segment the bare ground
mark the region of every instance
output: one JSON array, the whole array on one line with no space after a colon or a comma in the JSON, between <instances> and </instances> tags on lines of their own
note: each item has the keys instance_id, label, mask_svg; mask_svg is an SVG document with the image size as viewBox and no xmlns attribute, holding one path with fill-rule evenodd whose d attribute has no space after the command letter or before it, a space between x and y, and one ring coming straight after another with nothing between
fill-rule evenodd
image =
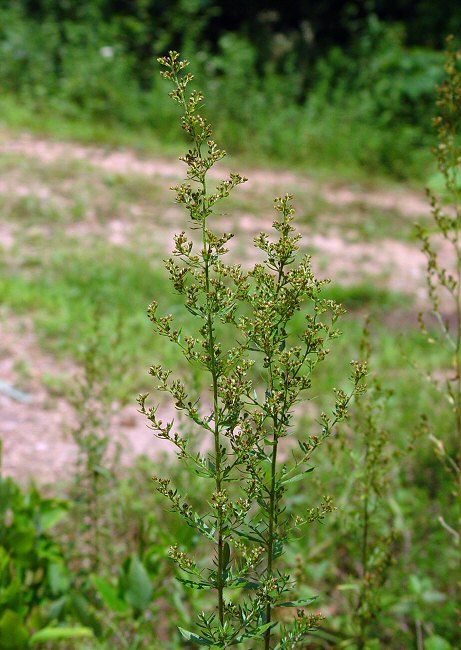
<instances>
[{"instance_id":1,"label":"bare ground","mask_svg":"<svg viewBox=\"0 0 461 650\"><path fill-rule=\"evenodd\" d=\"M4 314L0 318L0 380L13 387L21 387L33 397L31 403L23 403L0 389L0 437L3 441L3 471L25 480L33 475L35 479L46 483L66 476L75 461L76 450L69 433L74 415L64 395L54 395L47 386L46 378L57 371L72 376L73 366L57 367L56 358L40 349L30 322ZM416 244L389 237L366 242L351 238L344 229L332 226L320 233L303 223L304 248L313 254L316 270L344 284L367 279L396 290L416 295L417 307L425 304L424 270L426 262ZM19 160L33 161L43 167L82 163L90 180L102 172L124 177L140 176L163 188L165 180L175 182L183 177L184 165L161 157L145 159L128 150L117 151L65 142L57 142L24 135L16 138L4 133L0 140L0 156L14 156ZM412 220L429 212L424 195L408 191L373 191L317 182L297 173L252 169L243 171L251 180L244 187L244 192L259 197L299 191L304 196L315 193L330 204L330 209L359 204L364 212L373 208L399 211L402 220ZM145 223L153 209L141 203L125 203L114 217L107 208L108 217L103 221L97 217L98 192L93 207L90 202L81 217L63 225L67 234L84 242L90 236L102 236L115 246L132 246L145 237ZM144 420L134 405L120 410L113 424L115 438L119 437L123 444L125 463L143 452L155 458L166 450L147 428ZM0 195L6 197L29 196L52 203L64 209L69 201L68 194L72 189L72 177L59 184L36 179L26 183L13 165L1 178ZM244 243L236 246L234 253L247 265L255 261L250 244L255 234L270 227L273 216L238 208L221 219L222 229L235 230ZM170 200L170 205L154 212L155 236L151 243L163 253L169 250L173 233L182 227L184 215ZM24 236L24 224L1 220L0 225L0 248L8 257ZM45 222L30 228L34 233L44 237L56 226ZM449 255L442 247L442 255Z\"/></svg>"},{"instance_id":2,"label":"bare ground","mask_svg":"<svg viewBox=\"0 0 461 650\"><path fill-rule=\"evenodd\" d=\"M46 379L58 373L69 378L76 377L78 370L73 364L60 362L53 356L40 349L30 321L3 316L0 321L0 378L4 385L19 388L18 397L11 396L0 389L0 438L3 442L3 472L24 480L31 478L40 483L48 484L59 479L64 480L72 475L77 456L77 450L70 433L75 424L75 414L65 396L57 395L47 387ZM146 454L158 460L168 449L165 443L155 438L147 427L145 417L139 414L135 404L121 407L114 404L116 415L111 423L111 436L113 444L120 443L122 447L122 461L129 462L138 455ZM170 412L161 413L160 417L168 418Z\"/></svg>"}]
</instances>

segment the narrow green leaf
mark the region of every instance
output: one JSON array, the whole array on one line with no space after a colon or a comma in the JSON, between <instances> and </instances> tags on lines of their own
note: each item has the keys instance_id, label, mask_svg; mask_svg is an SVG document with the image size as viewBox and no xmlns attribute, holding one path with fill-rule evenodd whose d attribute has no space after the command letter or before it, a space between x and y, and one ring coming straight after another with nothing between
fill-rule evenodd
<instances>
[{"instance_id":1,"label":"narrow green leaf","mask_svg":"<svg viewBox=\"0 0 461 650\"><path fill-rule=\"evenodd\" d=\"M250 541L256 542L259 543L264 543L265 541L263 537L261 536L256 536L257 532L253 535L251 535L243 531L236 530L235 533L241 537Z\"/></svg>"},{"instance_id":2,"label":"narrow green leaf","mask_svg":"<svg viewBox=\"0 0 461 650\"><path fill-rule=\"evenodd\" d=\"M101 623L95 614L93 605L85 598L79 594L73 593L70 599L70 605L77 618L84 626L92 629L96 637L100 637L103 631Z\"/></svg>"},{"instance_id":3,"label":"narrow green leaf","mask_svg":"<svg viewBox=\"0 0 461 650\"><path fill-rule=\"evenodd\" d=\"M192 641L202 646L206 646L210 647L214 645L212 641L187 630L183 629L185 628L177 627L183 637L188 641Z\"/></svg>"},{"instance_id":4,"label":"narrow green leaf","mask_svg":"<svg viewBox=\"0 0 461 650\"><path fill-rule=\"evenodd\" d=\"M292 477L281 481L282 485L285 485L291 483L297 482L303 479L305 474L312 472L315 468L311 467Z\"/></svg>"},{"instance_id":5,"label":"narrow green leaf","mask_svg":"<svg viewBox=\"0 0 461 650\"><path fill-rule=\"evenodd\" d=\"M261 586L260 583L246 578L236 578L228 582L227 586L231 587L233 586L246 588L253 589L257 589Z\"/></svg>"},{"instance_id":6,"label":"narrow green leaf","mask_svg":"<svg viewBox=\"0 0 461 650\"><path fill-rule=\"evenodd\" d=\"M54 628L48 627L39 631L32 636L30 642L31 646L42 642L67 639L94 638L93 632L90 628L82 627L56 627Z\"/></svg>"},{"instance_id":7,"label":"narrow green leaf","mask_svg":"<svg viewBox=\"0 0 461 650\"><path fill-rule=\"evenodd\" d=\"M252 630L243 634L236 638L232 645L235 645L247 639L260 638L269 628L274 627L278 623L271 622L259 626Z\"/></svg>"},{"instance_id":8,"label":"narrow green leaf","mask_svg":"<svg viewBox=\"0 0 461 650\"><path fill-rule=\"evenodd\" d=\"M281 602L276 604L276 607L302 607L310 605L313 602L318 598L316 596L314 597L297 599L297 600Z\"/></svg>"},{"instance_id":9,"label":"narrow green leaf","mask_svg":"<svg viewBox=\"0 0 461 650\"><path fill-rule=\"evenodd\" d=\"M125 613L128 609L128 605L118 595L116 587L106 580L100 577L92 574L91 579L95 588L96 588L105 604L112 610L119 613Z\"/></svg>"},{"instance_id":10,"label":"narrow green leaf","mask_svg":"<svg viewBox=\"0 0 461 650\"><path fill-rule=\"evenodd\" d=\"M186 586L197 590L206 590L211 588L211 585L206 583L197 582L189 579L178 577L177 580Z\"/></svg>"}]
</instances>

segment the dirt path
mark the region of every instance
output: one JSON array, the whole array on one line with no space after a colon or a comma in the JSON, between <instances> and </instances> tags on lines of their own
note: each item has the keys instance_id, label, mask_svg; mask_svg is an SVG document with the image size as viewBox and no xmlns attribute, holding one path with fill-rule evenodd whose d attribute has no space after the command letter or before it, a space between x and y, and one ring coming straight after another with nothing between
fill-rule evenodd
<instances>
[{"instance_id":1,"label":"dirt path","mask_svg":"<svg viewBox=\"0 0 461 650\"><path fill-rule=\"evenodd\" d=\"M162 157L145 159L140 157L130 150L116 150L39 138L29 135L13 136L5 134L0 139L0 152L23 155L36 158L46 165L62 161L80 161L118 175L134 174L171 179L183 178L185 167L183 163ZM365 191L342 186L336 186L331 183L322 183L321 189L324 196L329 202L345 205L358 202L374 207L388 209L396 209L410 217L418 216L427 212L427 200L423 194L409 191ZM309 189L320 185L303 175L290 171L253 169L249 168L240 171L251 180L251 184L271 188L278 188L285 192L298 187ZM217 178L227 177L229 170L222 164L220 171L210 170L210 176ZM244 190L249 185L243 185Z\"/></svg>"},{"instance_id":2,"label":"dirt path","mask_svg":"<svg viewBox=\"0 0 461 650\"><path fill-rule=\"evenodd\" d=\"M426 262L416 243L399 241L398 233L399 223L395 223L396 239L387 236L378 241L354 241L340 227L345 216L324 215L339 226L330 226L327 233L320 233L303 224L298 226L304 238L304 249L314 254L314 269L322 274L324 267L333 281L352 283L365 276L386 286L391 289L411 293L419 300L425 293L424 273ZM44 166L57 165L63 167L70 162L79 162L89 169L104 171L122 178L132 174L145 177L164 189L165 181L177 182L183 178L184 163L164 158L142 158L129 150L116 150L67 142L53 141L28 135L14 136L5 133L0 140L0 154L9 154L34 159ZM367 211L374 209L399 212L402 222L412 222L418 217L429 214L428 203L424 194L401 189L392 191L377 190L373 191L329 183L320 183L294 172L253 169L243 170L250 180L239 189L244 192L263 192L265 205L271 201L265 197L290 192L302 192L320 197L329 204L329 212L348 206L358 206L363 221L367 219ZM67 235L85 239L88 235L103 236L112 244L122 246L137 243L145 238L142 220L147 208L133 202L125 206L126 213L121 218L117 217L102 221L94 217L97 209L89 211L89 215L69 225ZM252 264L257 259L252 244L253 237L262 230L271 231L272 213L249 213L238 209L220 219L220 227L240 234L245 247L234 248L233 252L243 263ZM184 226L184 212L173 205L171 199L170 206L158 212L155 217L155 241L167 254L170 250L173 233ZM0 191L23 196L30 192L33 196L54 202L59 209L67 202L61 195L55 196L48 186L35 183L24 184L16 181L14 175L10 181L0 180ZM8 225L0 230L0 244L7 248L11 247L15 234L14 230ZM214 176L221 178L229 173L224 166ZM448 252L442 249L442 255L447 258Z\"/></svg>"},{"instance_id":3,"label":"dirt path","mask_svg":"<svg viewBox=\"0 0 461 650\"><path fill-rule=\"evenodd\" d=\"M0 438L3 442L3 472L26 481L31 478L40 483L49 484L57 480L66 480L73 472L77 456L77 449L72 439L71 430L75 425L75 413L65 397L47 388L47 379L58 373L70 382L77 376L77 367L70 363L58 362L55 357L40 349L30 321L3 314L0 319ZM145 417L138 413L137 408L135 404L121 408L113 405L117 414L109 426L113 443L120 443L122 448L122 462L129 463L137 456L144 454L156 460L170 449L165 443L156 439L147 427ZM159 415L166 419L171 413L163 410ZM14 387L14 394L10 392L9 387Z\"/></svg>"}]
</instances>

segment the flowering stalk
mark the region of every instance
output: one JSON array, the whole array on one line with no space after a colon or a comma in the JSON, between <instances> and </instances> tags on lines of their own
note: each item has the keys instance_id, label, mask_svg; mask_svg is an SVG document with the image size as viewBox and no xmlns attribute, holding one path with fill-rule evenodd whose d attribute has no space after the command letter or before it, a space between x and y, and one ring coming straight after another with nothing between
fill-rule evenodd
<instances>
[{"instance_id":1,"label":"flowering stalk","mask_svg":"<svg viewBox=\"0 0 461 650\"><path fill-rule=\"evenodd\" d=\"M193 229L201 229L200 249L197 253L184 231L175 236L174 257L165 262L175 289L185 297L185 307L199 322L199 338L183 334L182 329L174 327L172 315L158 316L156 301L149 308L149 316L157 332L178 346L189 363L199 365L209 375L212 400L211 412L206 413L200 396L191 397L182 381L170 379L171 372L155 364L149 371L158 381L157 388L172 395L177 410L183 411L192 423L213 439L212 451L201 455L192 451L189 438L176 433L174 420L164 424L157 416L157 407L147 407L145 394L138 400L157 436L170 441L190 471L213 483L208 512L197 512L170 484L169 479L156 478L157 489L169 500L172 508L214 548L213 566L205 566L175 545L170 552L181 572L180 580L190 588L216 591L216 611L198 616L197 632L180 629L184 637L193 643L215 648L238 646L256 648L255 639L259 639L264 650L295 648L316 626L320 616L304 612L310 601L289 601L286 596L292 589L292 579L276 566L285 542L303 525L323 517L332 508L329 500L301 515L287 512L282 499L290 484L303 479L313 468L309 465L312 454L336 423L345 417L348 403L354 393L361 390L365 367L355 363L350 394L337 390L335 413L331 418L324 414L320 416L321 433L300 438L291 468L278 460L282 440L293 434L294 408L302 393L311 387L311 373L328 352L326 343L340 334L334 325L342 312L340 306L321 297L324 281L315 280L307 255L294 267L300 235L294 234L292 196L276 199L275 207L281 217L273 223L278 239L274 242L263 232L254 241L266 259L247 274L239 265L228 265L223 260L231 234L217 234L208 227L208 220L215 214L216 204L247 179L233 172L210 193L207 188L207 175L212 166L225 155L211 138L211 127L197 111L204 96L187 88L193 76L183 71L189 65L174 51L160 60L165 69L161 74L175 86L170 94L182 109L182 126L192 140L192 147L182 159L187 165L187 180L174 188L177 202L187 208ZM278 625L274 611L279 607L296 607L298 616L288 625ZM293 326L294 315L305 309L306 328L299 334Z\"/></svg>"}]
</instances>

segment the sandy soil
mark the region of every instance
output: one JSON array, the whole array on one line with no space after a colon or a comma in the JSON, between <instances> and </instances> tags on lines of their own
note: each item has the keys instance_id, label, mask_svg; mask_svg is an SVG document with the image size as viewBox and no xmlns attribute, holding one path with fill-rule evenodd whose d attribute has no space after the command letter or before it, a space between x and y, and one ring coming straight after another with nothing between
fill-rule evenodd
<instances>
[{"instance_id":1,"label":"sandy soil","mask_svg":"<svg viewBox=\"0 0 461 650\"><path fill-rule=\"evenodd\" d=\"M3 472L26 481L33 476L35 481L48 484L58 479L64 480L72 473L76 460L76 448L70 432L75 422L75 413L65 397L56 394L47 387L46 379L58 374L71 380L78 374L78 369L70 363L58 362L54 356L45 353L39 347L31 325L27 320L3 317L0 321L0 418L0 438L3 442ZM145 417L138 413L136 404L121 408L114 404L116 414L110 426L112 442L122 445L122 461L128 463L137 456L145 454L157 459L169 450L169 446L155 438L147 426ZM166 420L172 413L162 408L159 415ZM19 389L18 396L9 394L8 385Z\"/></svg>"}]
</instances>

